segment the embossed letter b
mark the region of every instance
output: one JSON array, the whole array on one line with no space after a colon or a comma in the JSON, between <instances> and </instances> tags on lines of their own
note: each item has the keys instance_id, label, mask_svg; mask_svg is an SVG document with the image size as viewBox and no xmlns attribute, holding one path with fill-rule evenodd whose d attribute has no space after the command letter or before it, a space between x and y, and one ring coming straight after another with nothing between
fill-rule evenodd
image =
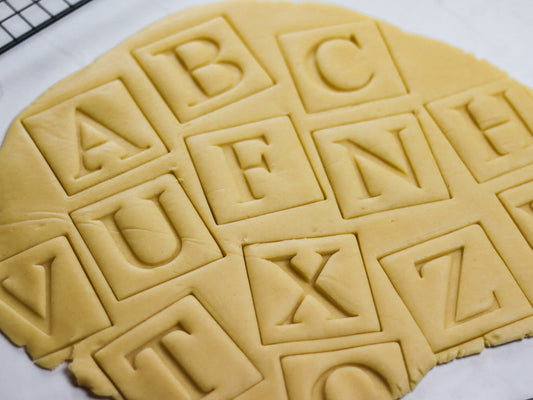
<instances>
[{"instance_id":1,"label":"embossed letter b","mask_svg":"<svg viewBox=\"0 0 533 400\"><path fill-rule=\"evenodd\" d=\"M211 40L199 39L180 45L175 48L175 52L180 62L190 74L195 83L206 96L212 97L227 91L231 89L239 83L242 79L242 72L236 64L217 60L220 50L218 44Z\"/></svg>"}]
</instances>

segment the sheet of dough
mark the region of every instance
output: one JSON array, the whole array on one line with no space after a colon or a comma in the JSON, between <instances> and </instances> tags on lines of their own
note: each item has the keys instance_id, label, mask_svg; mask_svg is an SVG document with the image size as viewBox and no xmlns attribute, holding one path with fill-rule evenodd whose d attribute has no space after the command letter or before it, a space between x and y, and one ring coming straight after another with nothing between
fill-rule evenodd
<instances>
[{"instance_id":1,"label":"sheet of dough","mask_svg":"<svg viewBox=\"0 0 533 400\"><path fill-rule=\"evenodd\" d=\"M50 85L93 60L97 56L146 25L171 12L201 3L181 2L179 6L170 1L151 2L148 7L142 0L115 5L113 13L105 12L106 6L96 1L62 24L54 27L0 58L0 123L5 127L17 113ZM533 87L532 57L526 49L532 48L527 39L531 30L525 18L533 11L530 4L517 2L505 7L494 2L469 2L465 5L451 1L395 5L395 2L378 1L367 4L356 4L347 1L338 3L390 22L406 30L441 39L489 60L523 83ZM531 344L527 341L484 352L481 356L461 360L433 370L422 382L415 393L408 395L409 400L428 398L464 398L481 397L489 399L512 398L527 398L533 396L533 388L527 384L526 368L533 352ZM85 400L87 396L82 390L69 386L61 372L56 371L51 374L34 368L26 357L21 357L20 351L3 341L1 351L3 355L0 370L0 392L11 398L52 399L61 396ZM70 37L64 44L62 32L66 32L69 27L76 26L79 38ZM36 375L35 385L24 385L22 379L27 383L30 375ZM121 21L112 27L104 22L113 20ZM100 21L95 29L95 23L88 20L92 16ZM487 376L483 379L480 371L486 372ZM458 383L450 386L450 380ZM24 371L17 377L16 372ZM39 389L39 381L44 389Z\"/></svg>"}]
</instances>

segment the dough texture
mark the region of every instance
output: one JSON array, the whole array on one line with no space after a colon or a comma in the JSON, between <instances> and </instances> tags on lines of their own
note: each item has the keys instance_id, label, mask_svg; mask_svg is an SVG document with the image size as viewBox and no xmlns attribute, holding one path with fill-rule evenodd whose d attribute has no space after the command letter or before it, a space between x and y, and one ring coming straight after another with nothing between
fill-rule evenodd
<instances>
[{"instance_id":1,"label":"dough texture","mask_svg":"<svg viewBox=\"0 0 533 400\"><path fill-rule=\"evenodd\" d=\"M183 11L146 28L88 66L53 86L15 119L0 150L0 328L16 345L25 347L36 364L50 369L67 360L79 383L99 395L121 400L312 400L397 399L410 392L432 366L533 334L533 93L488 63L441 42L410 34L383 22L340 7L315 3L229 1Z\"/></svg>"}]
</instances>

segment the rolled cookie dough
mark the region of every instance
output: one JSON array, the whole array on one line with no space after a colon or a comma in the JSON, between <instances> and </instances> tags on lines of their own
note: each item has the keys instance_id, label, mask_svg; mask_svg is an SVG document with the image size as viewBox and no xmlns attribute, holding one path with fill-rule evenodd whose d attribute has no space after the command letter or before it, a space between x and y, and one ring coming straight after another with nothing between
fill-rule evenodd
<instances>
[{"instance_id":1,"label":"rolled cookie dough","mask_svg":"<svg viewBox=\"0 0 533 400\"><path fill-rule=\"evenodd\" d=\"M0 329L16 344L25 346L39 365L52 368L67 358L80 383L98 394L127 399L309 399L398 398L410 390L433 365L531 334L533 276L529 263L533 241L533 145L533 101L531 92L495 68L445 44L401 32L390 25L344 9L317 4L230 2L189 10L170 17L136 35L88 67L54 86L19 116L10 129L0 155Z\"/></svg>"}]
</instances>

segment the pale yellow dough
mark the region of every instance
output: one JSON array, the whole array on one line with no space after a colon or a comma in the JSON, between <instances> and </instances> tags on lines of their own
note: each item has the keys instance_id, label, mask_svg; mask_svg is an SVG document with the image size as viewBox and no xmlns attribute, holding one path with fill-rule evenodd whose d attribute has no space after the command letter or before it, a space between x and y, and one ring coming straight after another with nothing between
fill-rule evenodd
<instances>
[{"instance_id":1,"label":"pale yellow dough","mask_svg":"<svg viewBox=\"0 0 533 400\"><path fill-rule=\"evenodd\" d=\"M37 364L51 369L66 359L80 383L100 395L126 400L295 400L394 399L405 395L436 364L530 335L533 328L533 99L530 91L496 68L445 44L411 34L353 11L323 4L243 1L214 4L181 12L153 25L47 91L15 120L0 151L0 328L16 345L25 346Z\"/></svg>"}]
</instances>

